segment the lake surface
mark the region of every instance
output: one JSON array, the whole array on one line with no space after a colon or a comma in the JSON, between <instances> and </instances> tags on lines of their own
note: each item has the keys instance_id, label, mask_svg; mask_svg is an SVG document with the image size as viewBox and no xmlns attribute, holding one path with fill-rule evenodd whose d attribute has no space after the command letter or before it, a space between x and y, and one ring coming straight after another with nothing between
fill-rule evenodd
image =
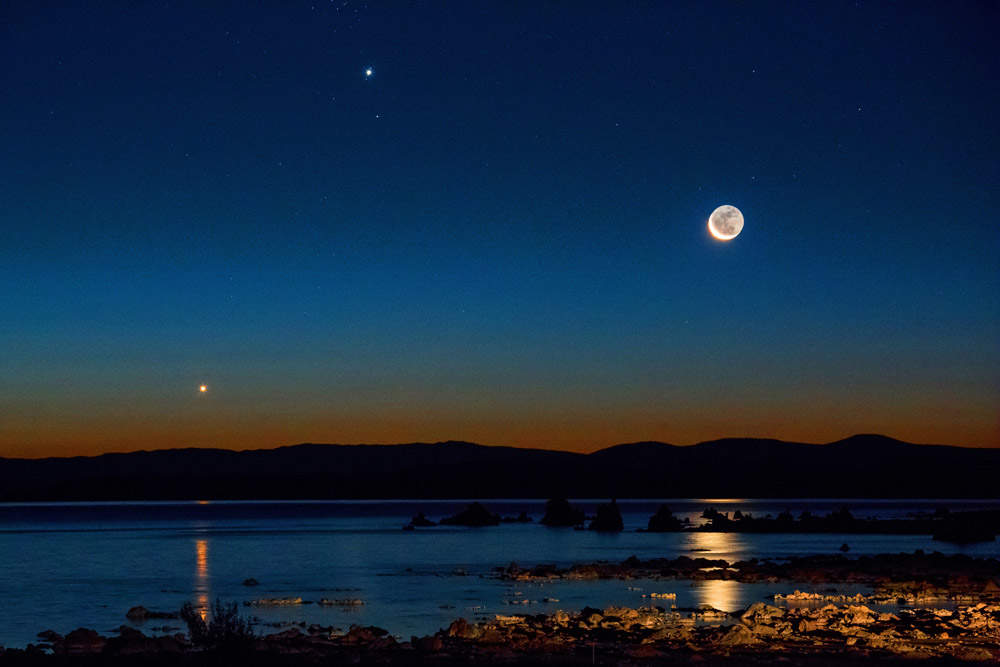
<instances>
[{"instance_id":1,"label":"lake surface","mask_svg":"<svg viewBox=\"0 0 1000 667\"><path fill-rule=\"evenodd\" d=\"M847 506L856 517L900 517L937 509L1000 509L1000 500L810 500L672 499L619 502L627 530L617 535L539 526L544 500L482 500L488 508L505 516L527 511L535 522L484 528L439 527L403 532L400 527L421 510L434 521L462 510L470 501L385 501L0 504L0 597L7 608L0 619L0 645L17 648L36 641L36 632L50 628L63 634L82 625L107 633L127 622L124 613L132 606L175 611L187 600L204 609L213 599L241 602L266 597L361 598L366 605L353 609L307 605L288 608L242 608L263 622L302 621L345 628L355 623L378 625L403 638L435 631L461 616L471 620L499 613L537 613L613 604L636 606L651 602L643 593L675 591L677 607L708 605L731 612L775 592L789 592L800 585L750 584L722 581L696 582L603 581L514 584L489 577L496 566L583 562L687 555L731 560L831 553L847 542L853 555L924 550L1000 557L1000 541L962 546L932 541L929 536L823 535L693 533L637 534L662 501L677 514L698 523L705 507L763 515L783 512L824 514ZM134 625L148 633L165 626L183 630L179 621L157 621ZM573 501L591 514L600 500ZM261 583L252 589L241 585L250 576Z\"/></svg>"}]
</instances>

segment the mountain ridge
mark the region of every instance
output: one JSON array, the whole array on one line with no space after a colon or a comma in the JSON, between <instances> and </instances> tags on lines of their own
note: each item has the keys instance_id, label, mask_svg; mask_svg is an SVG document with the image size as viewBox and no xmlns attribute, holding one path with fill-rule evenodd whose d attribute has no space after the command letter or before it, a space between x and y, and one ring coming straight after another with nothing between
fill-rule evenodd
<instances>
[{"instance_id":1,"label":"mountain ridge","mask_svg":"<svg viewBox=\"0 0 1000 667\"><path fill-rule=\"evenodd\" d=\"M587 453L481 444L457 440L392 444L337 444L303 443L266 449L187 448L112 452L90 457L0 458L0 501L215 499L291 499L569 497L976 497L997 493L994 480L1000 478L1000 450L909 443L877 434L858 434L829 443L817 444L762 438L724 438L683 446L655 441L624 443Z\"/></svg>"},{"instance_id":2,"label":"mountain ridge","mask_svg":"<svg viewBox=\"0 0 1000 667\"><path fill-rule=\"evenodd\" d=\"M92 459L107 456L156 453L163 452L186 452L190 451L240 453L267 452L305 447L386 448L421 446L447 446L456 445L508 450L559 452L588 456L614 449L642 445L661 445L673 448L690 448L726 442L755 443L765 442L822 447L852 443L860 439L869 439L915 447L943 447L965 450L989 450L998 448L980 447L970 447L932 443L912 443L880 434L865 434L852 435L835 441L818 443L754 437L724 437L683 445L654 440L619 443L589 452L579 452L567 450L546 449L541 447L521 447L510 445L493 445L461 440L448 440L432 442L418 441L399 443L332 443L302 442L266 448L238 449L193 446L104 452L92 455L52 456L33 458L0 456L0 461L40 461Z\"/></svg>"}]
</instances>

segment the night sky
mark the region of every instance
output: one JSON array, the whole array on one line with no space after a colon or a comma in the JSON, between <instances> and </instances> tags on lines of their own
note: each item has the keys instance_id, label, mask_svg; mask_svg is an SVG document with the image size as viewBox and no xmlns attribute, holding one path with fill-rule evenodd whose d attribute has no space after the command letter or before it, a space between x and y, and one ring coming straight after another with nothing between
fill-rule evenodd
<instances>
[{"instance_id":1,"label":"night sky","mask_svg":"<svg viewBox=\"0 0 1000 667\"><path fill-rule=\"evenodd\" d=\"M911 441L1000 447L1000 227L997 223L1000 141L996 3L742 2L645 3L430 2L141 2L59 3L13 0L0 8L0 456L43 456L188 446L255 448L305 442L397 442L451 440L585 450L650 438L682 445L728 435L823 442L873 431ZM706 231L707 216L722 203L740 207L747 223L735 241L717 242Z\"/></svg>"}]
</instances>

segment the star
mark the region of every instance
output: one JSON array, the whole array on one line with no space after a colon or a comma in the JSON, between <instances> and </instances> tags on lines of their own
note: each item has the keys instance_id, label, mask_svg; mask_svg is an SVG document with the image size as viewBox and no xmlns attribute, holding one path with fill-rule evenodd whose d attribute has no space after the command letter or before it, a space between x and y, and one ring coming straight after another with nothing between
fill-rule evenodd
<instances>
[{"instance_id":1,"label":"star","mask_svg":"<svg viewBox=\"0 0 1000 667\"><path fill-rule=\"evenodd\" d=\"M203 384L198 387L200 393L205 394L203 393L207 393L208 389L207 385Z\"/></svg>"},{"instance_id":2,"label":"star","mask_svg":"<svg viewBox=\"0 0 1000 667\"><path fill-rule=\"evenodd\" d=\"M374 74L374 71L372 67L367 67L364 71L364 75L366 79L370 79Z\"/></svg>"}]
</instances>

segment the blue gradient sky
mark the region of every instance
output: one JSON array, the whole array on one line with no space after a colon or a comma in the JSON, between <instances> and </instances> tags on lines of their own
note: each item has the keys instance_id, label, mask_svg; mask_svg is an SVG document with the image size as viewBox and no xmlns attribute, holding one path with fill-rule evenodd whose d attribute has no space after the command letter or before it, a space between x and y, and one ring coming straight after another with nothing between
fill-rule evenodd
<instances>
[{"instance_id":1,"label":"blue gradient sky","mask_svg":"<svg viewBox=\"0 0 1000 667\"><path fill-rule=\"evenodd\" d=\"M651 3L381 3L328 3L100 3L94 7L15 1L0 7L0 203L0 456L36 456L174 446L266 447L297 442L382 442L453 439L587 451L624 440L657 439L682 444L723 436L770 436L819 442L870 430L918 442L1000 447L1000 226L996 225L999 141L995 3ZM718 243L704 229L708 213L725 202L742 208L747 226L735 242Z\"/></svg>"}]
</instances>

